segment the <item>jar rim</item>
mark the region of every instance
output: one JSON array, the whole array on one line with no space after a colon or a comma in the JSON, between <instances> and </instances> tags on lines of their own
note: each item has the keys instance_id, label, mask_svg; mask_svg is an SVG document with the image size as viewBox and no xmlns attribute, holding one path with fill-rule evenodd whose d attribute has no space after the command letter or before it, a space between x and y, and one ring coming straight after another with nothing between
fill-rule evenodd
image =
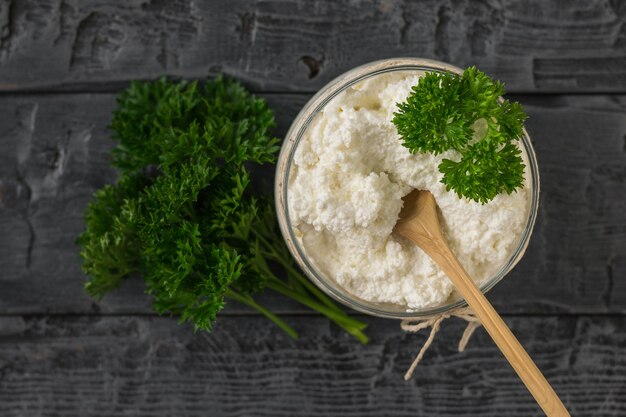
<instances>
[{"instance_id":1,"label":"jar rim","mask_svg":"<svg viewBox=\"0 0 626 417\"><path fill-rule=\"evenodd\" d=\"M462 73L461 69L446 63L428 59L405 57L379 60L356 67L340 75L321 88L303 107L294 120L283 142L276 166L275 189L275 201L279 227L290 252L305 275L327 294L339 302L357 311L379 317L401 319L417 319L434 315L444 314L467 305L463 299L421 309L409 309L400 305L369 302L355 296L336 283L334 279L318 271L309 258L296 235L289 216L288 197L288 185L295 152L309 125L316 116L331 100L351 86L366 79L388 72L407 71L428 71ZM480 288L483 293L487 292L505 277L523 256L528 245L537 216L540 186L536 155L527 131L523 128L523 134L520 141L528 171L527 186L531 191L526 224L510 257L492 276L484 281Z\"/></svg>"}]
</instances>

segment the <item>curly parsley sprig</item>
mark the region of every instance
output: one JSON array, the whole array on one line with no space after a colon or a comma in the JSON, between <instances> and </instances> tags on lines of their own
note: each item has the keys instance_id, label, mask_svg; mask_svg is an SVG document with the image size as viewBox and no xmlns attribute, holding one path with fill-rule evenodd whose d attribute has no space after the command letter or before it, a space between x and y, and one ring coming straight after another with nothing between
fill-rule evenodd
<instances>
[{"instance_id":1,"label":"curly parsley sprig","mask_svg":"<svg viewBox=\"0 0 626 417\"><path fill-rule=\"evenodd\" d=\"M422 77L405 102L400 103L392 121L396 127L405 147L412 153L423 152L438 154L453 149L460 154L460 161L444 159L438 167L443 176L442 180L448 191L453 190L457 195L485 204L501 192L511 193L524 185L524 166L520 150L513 142L521 138L526 115L520 104L500 99L505 91L502 83L492 79L474 67L468 67L461 76L449 73L431 72Z\"/></svg>"},{"instance_id":2,"label":"curly parsley sprig","mask_svg":"<svg viewBox=\"0 0 626 417\"><path fill-rule=\"evenodd\" d=\"M250 185L249 166L274 162L279 148L279 140L270 134L274 124L274 115L265 102L252 96L237 82L221 79L205 83L176 83L161 79L155 82L135 83L120 95L111 126L117 145L113 152L112 164L121 172L118 181L97 191L85 214L86 229L79 238L84 271L92 278L84 285L90 295L99 298L119 286L122 280L133 274L141 274L153 299L156 312L173 314L203 330L210 331L227 299L242 303L260 312L295 339L298 333L284 321L258 302L254 295L264 289L275 291L321 313L365 344L368 339L363 330L367 325L349 316L298 271L277 229L275 210L270 198L255 191Z\"/></svg>"}]
</instances>

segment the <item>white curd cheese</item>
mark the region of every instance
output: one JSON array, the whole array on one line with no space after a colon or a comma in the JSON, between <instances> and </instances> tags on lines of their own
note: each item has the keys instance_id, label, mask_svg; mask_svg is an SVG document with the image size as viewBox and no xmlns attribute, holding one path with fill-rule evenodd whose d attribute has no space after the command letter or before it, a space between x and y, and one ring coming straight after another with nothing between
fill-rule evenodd
<instances>
[{"instance_id":1,"label":"white curd cheese","mask_svg":"<svg viewBox=\"0 0 626 417\"><path fill-rule=\"evenodd\" d=\"M413 189L431 190L441 210L444 233L451 248L465 268L478 284L491 277L506 261L513 246L519 239L527 218L529 193L527 186L510 195L501 194L485 205L465 199L445 190L438 167L443 158L459 160L454 150L436 156L426 153L413 155L404 147L391 121L397 103L405 100L419 80L419 74L414 72L377 75L353 86L336 96L316 117L308 128L296 151L288 185L288 199L290 219L306 253L320 273L334 280L348 292L366 301L401 305L412 311L445 303L453 293L453 285L437 265L414 244L391 233L403 204L402 198Z\"/></svg>"}]
</instances>

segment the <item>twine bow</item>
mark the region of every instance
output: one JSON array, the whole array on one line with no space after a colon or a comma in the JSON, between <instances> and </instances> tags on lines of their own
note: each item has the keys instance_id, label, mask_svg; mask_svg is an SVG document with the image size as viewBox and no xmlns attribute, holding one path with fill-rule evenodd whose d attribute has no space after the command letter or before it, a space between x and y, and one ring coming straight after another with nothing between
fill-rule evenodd
<instances>
[{"instance_id":1,"label":"twine bow","mask_svg":"<svg viewBox=\"0 0 626 417\"><path fill-rule=\"evenodd\" d=\"M439 330L442 321L451 317L457 317L468 322L468 323L459 342L458 351L463 352L472 335L477 328L481 325L480 321L470 307L466 307L453 310L449 312L433 316L429 316L419 319L403 320L400 327L406 332L410 332L414 333L429 327L431 328L430 334L405 374L404 379L409 380L412 376L415 369L434 340L436 334Z\"/></svg>"}]
</instances>

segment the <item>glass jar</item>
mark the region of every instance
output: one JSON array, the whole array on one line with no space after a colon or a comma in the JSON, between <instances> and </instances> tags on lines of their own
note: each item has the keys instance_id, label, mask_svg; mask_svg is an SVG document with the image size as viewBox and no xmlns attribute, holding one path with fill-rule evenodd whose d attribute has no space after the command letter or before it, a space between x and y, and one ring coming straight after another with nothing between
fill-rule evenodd
<instances>
[{"instance_id":1,"label":"glass jar","mask_svg":"<svg viewBox=\"0 0 626 417\"><path fill-rule=\"evenodd\" d=\"M330 296L345 305L363 313L381 317L401 319L418 319L422 317L441 314L466 305L465 300L453 299L444 304L419 310L409 310L401 305L376 303L363 300L345 290L331 278L315 268L295 234L289 217L288 198L288 190L289 178L296 150L312 120L323 110L325 106L339 94L351 86L364 80L377 75L399 71L408 71L420 73L429 72L450 72L458 74L463 73L460 68L438 61L416 58L393 58L373 62L354 68L331 81L309 100L294 120L284 140L277 164L275 183L275 198L278 220L281 232L291 253L302 270L315 284ZM507 260L480 288L483 293L488 291L504 277L517 263L522 258L529 241L537 215L539 196L539 177L535 153L527 132L524 130L521 140L522 157L527 167L527 186L530 190L528 204L526 224L517 243L513 248Z\"/></svg>"}]
</instances>

